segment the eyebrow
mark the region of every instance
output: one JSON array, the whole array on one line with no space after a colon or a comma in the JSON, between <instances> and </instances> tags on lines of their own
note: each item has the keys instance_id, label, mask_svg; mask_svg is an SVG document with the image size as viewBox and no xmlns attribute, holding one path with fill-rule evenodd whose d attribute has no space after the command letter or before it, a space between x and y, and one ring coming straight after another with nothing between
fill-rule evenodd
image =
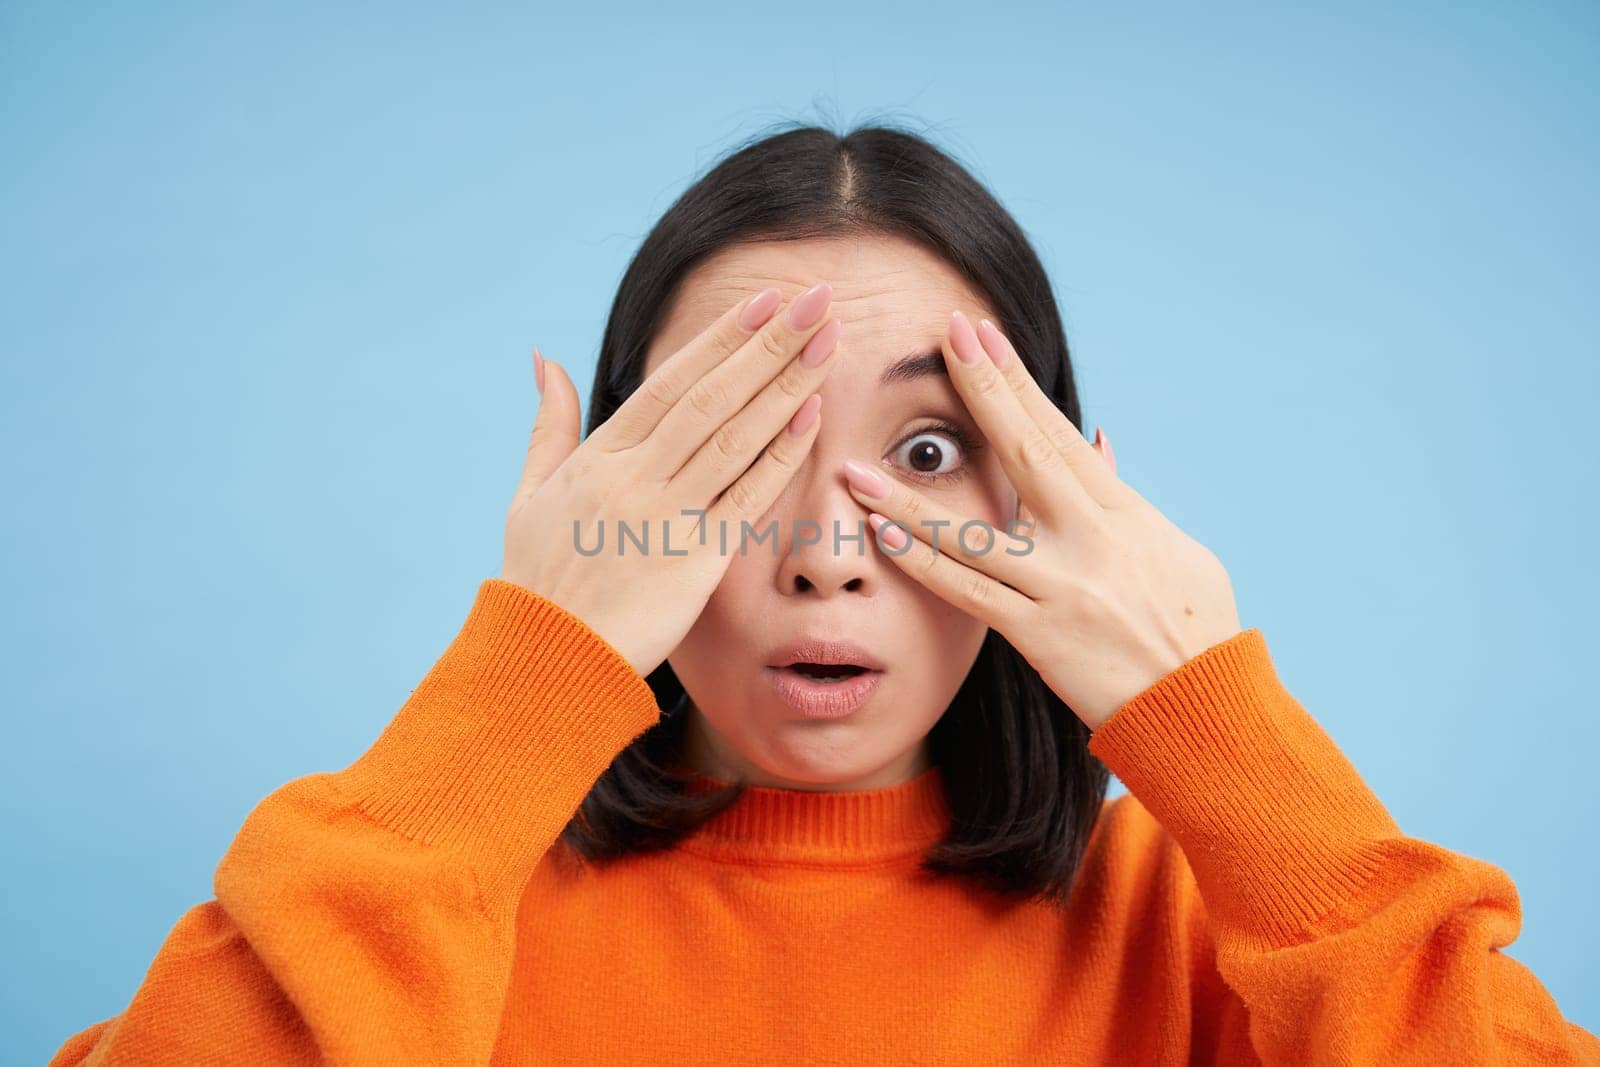
<instances>
[{"instance_id":1,"label":"eyebrow","mask_svg":"<svg viewBox=\"0 0 1600 1067\"><path fill-rule=\"evenodd\" d=\"M880 385L884 385L931 376L943 376L948 378L948 371L942 351L933 351L908 356L901 359L884 370L880 377Z\"/></svg>"}]
</instances>

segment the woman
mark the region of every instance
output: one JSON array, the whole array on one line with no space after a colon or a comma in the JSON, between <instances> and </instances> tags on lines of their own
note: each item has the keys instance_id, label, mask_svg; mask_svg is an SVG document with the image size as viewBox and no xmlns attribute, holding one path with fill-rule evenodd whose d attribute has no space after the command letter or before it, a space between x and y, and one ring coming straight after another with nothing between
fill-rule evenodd
<instances>
[{"instance_id":1,"label":"woman","mask_svg":"<svg viewBox=\"0 0 1600 1067\"><path fill-rule=\"evenodd\" d=\"M52 1062L610 1063L615 1062L1357 1063L1600 1062L1600 1041L1567 1020L1534 975L1500 951L1520 929L1518 893L1502 870L1406 835L1276 674L1260 629L1242 630L1224 567L1117 477L1108 440L1084 441L1066 342L1045 272L1014 220L956 161L901 130L797 128L744 146L695 184L651 231L623 279L606 329L584 439L576 390L558 363L534 354L542 405L507 524L502 576L483 582L459 634L372 746L347 769L291 780L252 811L215 873L216 896L178 921L125 1012L69 1039ZM1130 794L1105 801L1108 767Z\"/></svg>"}]
</instances>

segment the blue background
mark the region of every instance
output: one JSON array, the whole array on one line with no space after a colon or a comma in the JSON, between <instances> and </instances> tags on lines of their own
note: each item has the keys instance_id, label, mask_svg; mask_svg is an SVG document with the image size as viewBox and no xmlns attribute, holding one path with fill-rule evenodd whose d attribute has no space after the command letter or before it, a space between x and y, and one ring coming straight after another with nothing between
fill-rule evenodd
<instances>
[{"instance_id":1,"label":"blue background","mask_svg":"<svg viewBox=\"0 0 1600 1067\"><path fill-rule=\"evenodd\" d=\"M71 1033L124 1009L173 922L211 894L211 874L250 808L287 779L348 765L380 731L458 629L480 581L498 573L503 522L536 408L530 346L566 362L586 401L604 315L625 264L662 209L738 140L782 119L907 121L968 163L1018 217L1052 272L1078 367L1087 428L1106 425L1126 479L1228 565L1245 625L1262 627L1284 680L1338 742L1408 832L1503 866L1520 888L1524 927L1507 952L1533 969L1572 1021L1600 1030L1596 750L1596 401L1600 18L1592 4L1340 6L1340 14L1183 4L1120 14L918 4L879 9L750 7L676 15L619 8L559 20L513 7L349 6L220 11L211 5L6 5L0 9L0 262L4 704L0 840L10 871L0 932L0 1025L19 1062L43 1062Z\"/></svg>"}]
</instances>

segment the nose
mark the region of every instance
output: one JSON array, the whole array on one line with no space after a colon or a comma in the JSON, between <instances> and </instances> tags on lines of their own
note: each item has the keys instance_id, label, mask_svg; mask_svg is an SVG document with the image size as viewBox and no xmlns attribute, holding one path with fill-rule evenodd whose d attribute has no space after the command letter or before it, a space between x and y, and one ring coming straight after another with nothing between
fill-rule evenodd
<instances>
[{"instance_id":1,"label":"nose","mask_svg":"<svg viewBox=\"0 0 1600 1067\"><path fill-rule=\"evenodd\" d=\"M864 510L849 493L838 463L805 462L771 514L779 520L783 549L776 579L781 595L830 598L843 594L875 596L881 584L883 564Z\"/></svg>"}]
</instances>

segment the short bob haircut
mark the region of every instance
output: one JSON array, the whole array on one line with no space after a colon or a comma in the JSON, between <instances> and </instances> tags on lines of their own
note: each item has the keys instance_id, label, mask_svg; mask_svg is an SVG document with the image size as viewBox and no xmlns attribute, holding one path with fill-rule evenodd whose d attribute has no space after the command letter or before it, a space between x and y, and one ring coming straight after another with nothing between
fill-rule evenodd
<instances>
[{"instance_id":1,"label":"short bob haircut","mask_svg":"<svg viewBox=\"0 0 1600 1067\"><path fill-rule=\"evenodd\" d=\"M990 305L1042 391L1081 429L1081 419L1068 348L1047 273L1017 222L968 170L921 136L891 125L861 126L842 136L822 127L787 124L744 142L683 193L647 235L619 283L600 348L586 434L605 422L642 382L648 349L687 271L714 253L744 241L892 235L913 239L952 265ZM920 868L938 875L964 875L995 893L1064 903L1105 798L1109 771L1087 748L1089 730L1008 642L990 629L972 669L928 736L931 761L940 769L952 818L951 832L926 853ZM711 791L691 790L682 755L687 694L665 661L646 678L664 714L659 722L635 738L600 776L560 835L578 861L600 861L669 848L738 798L747 782Z\"/></svg>"}]
</instances>

